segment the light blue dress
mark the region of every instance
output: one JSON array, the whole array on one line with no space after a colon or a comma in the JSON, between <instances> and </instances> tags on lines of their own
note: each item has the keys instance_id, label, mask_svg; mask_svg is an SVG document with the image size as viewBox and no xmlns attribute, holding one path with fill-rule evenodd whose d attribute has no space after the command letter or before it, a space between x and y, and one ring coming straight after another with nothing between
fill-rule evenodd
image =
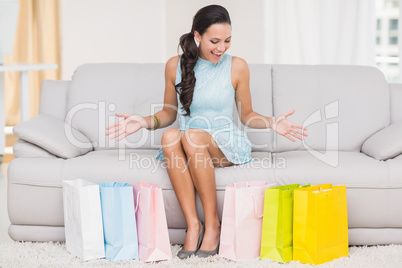
<instances>
[{"instance_id":1,"label":"light blue dress","mask_svg":"<svg viewBox=\"0 0 402 268\"><path fill-rule=\"evenodd\" d=\"M190 107L191 112L190 116L184 116L185 112L182 109L182 105L179 98L179 94L177 94L180 131L184 132L186 129L195 128L202 129L210 133L221 150L228 160L235 164L243 164L254 160L251 156L251 143L243 131L239 130L233 121L233 109L235 101L235 91L232 85L231 78L231 69L232 55L224 54L219 62L215 63L199 58L194 68L196 79L192 103ZM181 71L179 62L176 74L176 85L181 82ZM155 158L164 161L162 148L160 148Z\"/></svg>"}]
</instances>

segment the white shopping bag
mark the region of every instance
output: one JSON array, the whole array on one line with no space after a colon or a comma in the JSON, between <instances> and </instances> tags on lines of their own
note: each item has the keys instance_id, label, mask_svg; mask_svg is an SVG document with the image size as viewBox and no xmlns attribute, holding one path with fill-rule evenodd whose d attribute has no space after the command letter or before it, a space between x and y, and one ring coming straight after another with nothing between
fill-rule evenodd
<instances>
[{"instance_id":1,"label":"white shopping bag","mask_svg":"<svg viewBox=\"0 0 402 268\"><path fill-rule=\"evenodd\" d=\"M96 259L105 257L104 239L102 218L99 185L91 182L80 179L74 180L63 180L63 187L64 219L66 243L66 248L68 252L84 260Z\"/></svg>"}]
</instances>

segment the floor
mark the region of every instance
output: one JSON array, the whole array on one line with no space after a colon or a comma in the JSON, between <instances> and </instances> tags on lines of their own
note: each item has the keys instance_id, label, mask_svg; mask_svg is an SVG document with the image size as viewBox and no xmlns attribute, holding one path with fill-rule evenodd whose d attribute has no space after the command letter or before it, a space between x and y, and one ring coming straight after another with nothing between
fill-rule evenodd
<instances>
[{"instance_id":1,"label":"floor","mask_svg":"<svg viewBox=\"0 0 402 268\"><path fill-rule=\"evenodd\" d=\"M12 241L8 235L8 227L10 223L8 218L7 209L7 169L10 162L15 158L12 154L12 148L13 144L17 141L17 137L9 133L6 137L6 154L2 158L0 157L1 164L0 165L0 223L0 243L5 242Z\"/></svg>"}]
</instances>

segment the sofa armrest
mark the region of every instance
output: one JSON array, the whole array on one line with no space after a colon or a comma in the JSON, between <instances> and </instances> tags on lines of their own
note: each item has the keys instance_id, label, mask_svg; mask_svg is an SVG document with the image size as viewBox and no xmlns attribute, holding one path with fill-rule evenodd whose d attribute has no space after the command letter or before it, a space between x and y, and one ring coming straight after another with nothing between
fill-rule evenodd
<instances>
[{"instance_id":1,"label":"sofa armrest","mask_svg":"<svg viewBox=\"0 0 402 268\"><path fill-rule=\"evenodd\" d=\"M386 160L394 157L402 153L402 120L379 131L371 136L363 143L361 151L367 155L372 157L378 160Z\"/></svg>"},{"instance_id":2,"label":"sofa armrest","mask_svg":"<svg viewBox=\"0 0 402 268\"><path fill-rule=\"evenodd\" d=\"M395 123L401 121L402 121L402 107L400 104L402 101L402 84L389 84L390 90L391 111L391 123Z\"/></svg>"},{"instance_id":3,"label":"sofa armrest","mask_svg":"<svg viewBox=\"0 0 402 268\"><path fill-rule=\"evenodd\" d=\"M13 128L13 132L17 137L40 147L54 155L65 159L72 158L85 154L94 149L89 139L80 132L61 120L51 116L45 115L39 115L27 121L24 121L18 124Z\"/></svg>"},{"instance_id":4,"label":"sofa armrest","mask_svg":"<svg viewBox=\"0 0 402 268\"><path fill-rule=\"evenodd\" d=\"M57 158L57 157L49 152L38 146L24 140L20 139L19 138L13 146L13 155L17 158Z\"/></svg>"}]
</instances>

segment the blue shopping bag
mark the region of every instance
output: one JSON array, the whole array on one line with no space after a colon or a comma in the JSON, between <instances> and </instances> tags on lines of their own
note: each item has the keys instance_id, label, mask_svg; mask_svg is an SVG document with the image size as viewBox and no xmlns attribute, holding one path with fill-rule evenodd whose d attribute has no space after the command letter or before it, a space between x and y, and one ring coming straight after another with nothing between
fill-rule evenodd
<instances>
[{"instance_id":1,"label":"blue shopping bag","mask_svg":"<svg viewBox=\"0 0 402 268\"><path fill-rule=\"evenodd\" d=\"M101 202L103 225L105 244L105 255L106 259L116 261L135 259L138 258L138 242L136 221L135 214L133 193L133 189L131 185L126 183L110 182L103 183L105 184L99 183L100 189Z\"/></svg>"}]
</instances>

